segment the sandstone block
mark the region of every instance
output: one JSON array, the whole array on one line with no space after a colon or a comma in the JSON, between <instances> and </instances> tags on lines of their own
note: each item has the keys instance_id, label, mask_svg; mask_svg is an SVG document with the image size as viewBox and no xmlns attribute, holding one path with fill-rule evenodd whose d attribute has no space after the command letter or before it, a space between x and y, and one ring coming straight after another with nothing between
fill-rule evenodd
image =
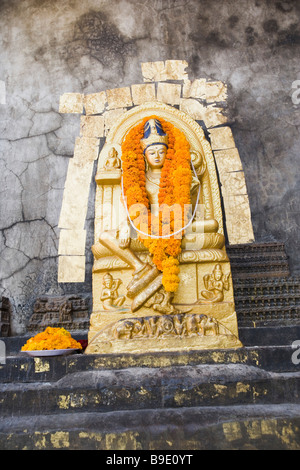
<instances>
[{"instance_id":1,"label":"sandstone block","mask_svg":"<svg viewBox=\"0 0 300 470\"><path fill-rule=\"evenodd\" d=\"M235 144L231 129L226 126L218 128L212 129L209 130L212 150L217 150L230 149L235 147Z\"/></svg>"},{"instance_id":2,"label":"sandstone block","mask_svg":"<svg viewBox=\"0 0 300 470\"><path fill-rule=\"evenodd\" d=\"M83 105L84 95L79 93L65 93L60 97L59 108L59 112L62 113L83 113Z\"/></svg>"},{"instance_id":3,"label":"sandstone block","mask_svg":"<svg viewBox=\"0 0 300 470\"><path fill-rule=\"evenodd\" d=\"M223 113L223 108L218 107L211 105L210 105L206 107L206 108L204 121L208 129L216 126L224 124L228 121L226 117Z\"/></svg>"},{"instance_id":4,"label":"sandstone block","mask_svg":"<svg viewBox=\"0 0 300 470\"><path fill-rule=\"evenodd\" d=\"M114 109L119 108L128 107L133 105L131 96L131 92L129 87L125 87L123 88L119 88L111 89L107 90L108 109Z\"/></svg>"},{"instance_id":5,"label":"sandstone block","mask_svg":"<svg viewBox=\"0 0 300 470\"><path fill-rule=\"evenodd\" d=\"M194 119L197 120L203 120L204 122L206 109L205 106L198 101L194 99L189 98L187 99L181 99L180 102L180 110L184 112Z\"/></svg>"},{"instance_id":6,"label":"sandstone block","mask_svg":"<svg viewBox=\"0 0 300 470\"><path fill-rule=\"evenodd\" d=\"M104 117L102 116L81 116L80 123L80 135L87 137L95 138L98 137L102 137L104 134Z\"/></svg>"},{"instance_id":7,"label":"sandstone block","mask_svg":"<svg viewBox=\"0 0 300 470\"><path fill-rule=\"evenodd\" d=\"M86 113L86 115L101 114L105 109L107 99L105 90L101 92L87 95L85 95L84 100L84 105Z\"/></svg>"},{"instance_id":8,"label":"sandstone block","mask_svg":"<svg viewBox=\"0 0 300 470\"><path fill-rule=\"evenodd\" d=\"M165 63L162 61L159 61L155 62L150 62L142 63L141 66L143 78L145 82L163 81L167 79L167 77L165 67Z\"/></svg>"},{"instance_id":9,"label":"sandstone block","mask_svg":"<svg viewBox=\"0 0 300 470\"><path fill-rule=\"evenodd\" d=\"M69 163L68 171L65 186L58 228L73 229L83 229L85 223L91 179L94 165L94 161L77 162L72 159Z\"/></svg>"},{"instance_id":10,"label":"sandstone block","mask_svg":"<svg viewBox=\"0 0 300 470\"><path fill-rule=\"evenodd\" d=\"M103 115L104 117L104 124L105 130L105 134L106 136L109 130L113 125L116 119L127 110L124 108L118 108L120 109L108 110L110 111L105 111Z\"/></svg>"},{"instance_id":11,"label":"sandstone block","mask_svg":"<svg viewBox=\"0 0 300 470\"><path fill-rule=\"evenodd\" d=\"M76 229L70 230L62 229L60 233L58 253L60 255L75 255L82 256L85 254L86 234L86 230L81 230Z\"/></svg>"},{"instance_id":12,"label":"sandstone block","mask_svg":"<svg viewBox=\"0 0 300 470\"><path fill-rule=\"evenodd\" d=\"M242 171L243 169L239 153L236 147L229 149L214 151L214 155L218 170L219 174L221 174L229 172L233 172Z\"/></svg>"},{"instance_id":13,"label":"sandstone block","mask_svg":"<svg viewBox=\"0 0 300 470\"><path fill-rule=\"evenodd\" d=\"M186 80L184 81L183 88L183 98L196 98L205 100L206 98L206 79L195 79L194 81Z\"/></svg>"},{"instance_id":14,"label":"sandstone block","mask_svg":"<svg viewBox=\"0 0 300 470\"><path fill-rule=\"evenodd\" d=\"M77 137L75 143L74 154L73 161L77 162L77 166L81 163L83 164L86 162L93 161L98 158L99 146L99 139L95 137L89 137L84 136L80 137Z\"/></svg>"},{"instance_id":15,"label":"sandstone block","mask_svg":"<svg viewBox=\"0 0 300 470\"><path fill-rule=\"evenodd\" d=\"M222 114L223 109L211 105L205 106L196 99L189 98L187 99L184 98L180 100L180 110L186 113L196 120L202 120L205 124L207 128L215 127L215 126L223 124L227 121L227 117Z\"/></svg>"},{"instance_id":16,"label":"sandstone block","mask_svg":"<svg viewBox=\"0 0 300 470\"><path fill-rule=\"evenodd\" d=\"M247 195L247 190L244 173L243 171L238 171L236 172L228 172L220 173L220 179L222 187L221 188L223 196L224 198L228 195Z\"/></svg>"},{"instance_id":17,"label":"sandstone block","mask_svg":"<svg viewBox=\"0 0 300 470\"><path fill-rule=\"evenodd\" d=\"M157 98L158 100L168 104L174 105L178 105L180 103L181 95L181 85L179 84L163 83L159 83L158 86L157 94Z\"/></svg>"},{"instance_id":18,"label":"sandstone block","mask_svg":"<svg viewBox=\"0 0 300 470\"><path fill-rule=\"evenodd\" d=\"M217 82L206 82L206 98L207 102L222 102L227 100L227 85L220 81L215 81Z\"/></svg>"},{"instance_id":19,"label":"sandstone block","mask_svg":"<svg viewBox=\"0 0 300 470\"><path fill-rule=\"evenodd\" d=\"M250 243L254 241L254 236L252 224L251 219L251 215L248 196L245 194L243 195L228 195L223 198L224 205L226 217L226 226L228 235L229 243L232 244L237 244Z\"/></svg>"},{"instance_id":20,"label":"sandstone block","mask_svg":"<svg viewBox=\"0 0 300 470\"><path fill-rule=\"evenodd\" d=\"M165 65L165 72L168 80L183 80L188 79L188 75L186 71L185 70L188 66L187 62L183 60L166 60Z\"/></svg>"},{"instance_id":21,"label":"sandstone block","mask_svg":"<svg viewBox=\"0 0 300 470\"><path fill-rule=\"evenodd\" d=\"M58 267L58 283L76 283L85 281L85 256L59 256Z\"/></svg>"},{"instance_id":22,"label":"sandstone block","mask_svg":"<svg viewBox=\"0 0 300 470\"><path fill-rule=\"evenodd\" d=\"M156 98L155 88L155 84L150 83L148 84L136 84L131 86L132 96L134 105L139 105L146 102L150 101L154 101Z\"/></svg>"}]
</instances>

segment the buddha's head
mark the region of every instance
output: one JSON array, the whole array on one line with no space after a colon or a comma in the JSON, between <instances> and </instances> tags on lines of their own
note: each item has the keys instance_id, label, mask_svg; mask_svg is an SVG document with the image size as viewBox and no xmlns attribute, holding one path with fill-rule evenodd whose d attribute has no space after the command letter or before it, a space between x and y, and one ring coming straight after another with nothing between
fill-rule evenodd
<instances>
[{"instance_id":1,"label":"buddha's head","mask_svg":"<svg viewBox=\"0 0 300 470\"><path fill-rule=\"evenodd\" d=\"M217 264L214 269L214 277L216 281L220 281L221 280L223 275L221 265L219 264Z\"/></svg>"},{"instance_id":2,"label":"buddha's head","mask_svg":"<svg viewBox=\"0 0 300 470\"><path fill-rule=\"evenodd\" d=\"M118 155L118 154L117 150L113 147L109 150L108 154L108 158L112 159L117 157Z\"/></svg>"},{"instance_id":3,"label":"buddha's head","mask_svg":"<svg viewBox=\"0 0 300 470\"><path fill-rule=\"evenodd\" d=\"M166 157L168 146L168 136L164 132L161 125L160 121L156 119L150 119L145 123L144 130L144 136L141 140L141 144L143 151L145 157L148 164L151 169L160 169L163 165Z\"/></svg>"}]
</instances>

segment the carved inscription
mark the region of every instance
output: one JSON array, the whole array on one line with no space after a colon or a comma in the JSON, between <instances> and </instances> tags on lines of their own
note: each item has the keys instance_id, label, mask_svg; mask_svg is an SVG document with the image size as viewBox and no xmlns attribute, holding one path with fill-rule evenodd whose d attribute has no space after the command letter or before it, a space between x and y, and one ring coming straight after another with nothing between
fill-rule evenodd
<instances>
[{"instance_id":1,"label":"carved inscription","mask_svg":"<svg viewBox=\"0 0 300 470\"><path fill-rule=\"evenodd\" d=\"M211 335L215 336L220 334L231 335L229 331L215 319L202 314L178 314L174 315L151 316L136 318L131 318L119 321L107 330L103 330L104 335L112 339L123 340L156 338L179 337L204 336Z\"/></svg>"}]
</instances>

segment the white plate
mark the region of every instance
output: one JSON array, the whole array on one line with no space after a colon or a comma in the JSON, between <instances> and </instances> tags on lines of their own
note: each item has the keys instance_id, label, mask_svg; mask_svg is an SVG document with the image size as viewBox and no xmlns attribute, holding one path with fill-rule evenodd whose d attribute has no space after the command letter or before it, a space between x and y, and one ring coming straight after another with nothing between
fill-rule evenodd
<instances>
[{"instance_id":1,"label":"white plate","mask_svg":"<svg viewBox=\"0 0 300 470\"><path fill-rule=\"evenodd\" d=\"M54 356L71 354L73 352L79 350L76 348L70 348L66 349L62 349L46 350L35 350L21 351L23 352L30 356L35 357L45 357Z\"/></svg>"}]
</instances>

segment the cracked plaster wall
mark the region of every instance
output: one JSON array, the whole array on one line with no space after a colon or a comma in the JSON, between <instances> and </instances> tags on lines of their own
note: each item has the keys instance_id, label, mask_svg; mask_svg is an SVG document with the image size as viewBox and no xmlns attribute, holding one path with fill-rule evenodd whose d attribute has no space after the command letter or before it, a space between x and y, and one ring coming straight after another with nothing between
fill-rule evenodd
<instances>
[{"instance_id":1,"label":"cracked plaster wall","mask_svg":"<svg viewBox=\"0 0 300 470\"><path fill-rule=\"evenodd\" d=\"M24 333L36 296L79 292L90 296L92 257L89 247L93 242L94 186L91 187L86 222L86 281L79 284L57 283L57 270L59 231L58 224L69 159L73 156L75 140L81 131L79 115L59 114L58 109L60 95L70 92L87 94L143 82L140 63L173 59L187 60L189 77L224 81L228 88L227 115L242 162L245 173L256 241L285 241L293 274L300 271L299 242L299 143L300 105L292 103L293 81L300 79L299 60L299 1L243 0L239 1L177 0L90 0L84 1L2 0L0 4L1 47L0 52L0 155L1 189L0 210L1 294L10 298L13 305L12 334Z\"/></svg>"}]
</instances>

